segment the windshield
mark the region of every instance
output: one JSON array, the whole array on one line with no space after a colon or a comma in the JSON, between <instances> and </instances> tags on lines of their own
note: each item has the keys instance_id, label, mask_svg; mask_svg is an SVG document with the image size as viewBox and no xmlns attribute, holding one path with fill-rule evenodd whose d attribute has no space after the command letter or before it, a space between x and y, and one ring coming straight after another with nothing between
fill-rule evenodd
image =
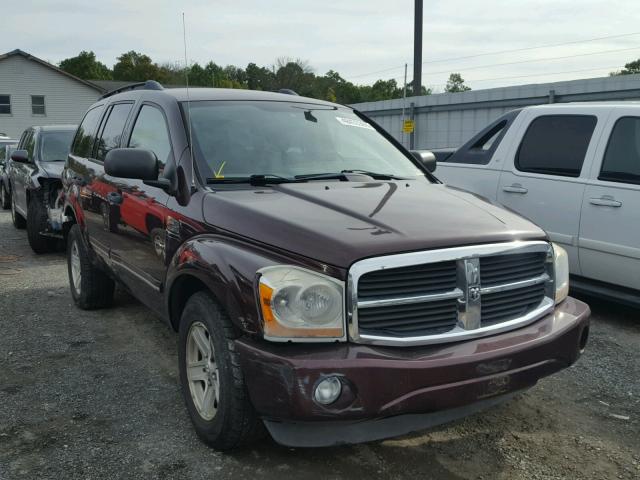
<instances>
[{"instance_id":1,"label":"windshield","mask_svg":"<svg viewBox=\"0 0 640 480\"><path fill-rule=\"evenodd\" d=\"M66 161L68 155L70 150L72 140L75 132L71 130L66 131L57 131L45 132L41 135L40 142L40 160L44 162L61 161Z\"/></svg>"},{"instance_id":2,"label":"windshield","mask_svg":"<svg viewBox=\"0 0 640 480\"><path fill-rule=\"evenodd\" d=\"M207 177L216 179L246 178L252 175L268 175L286 178L340 172L347 170L361 170L381 174L412 178L425 175L407 157L373 128L349 110L325 105L280 102L218 101L197 101L190 104L194 150L200 166L205 166Z\"/></svg>"}]
</instances>

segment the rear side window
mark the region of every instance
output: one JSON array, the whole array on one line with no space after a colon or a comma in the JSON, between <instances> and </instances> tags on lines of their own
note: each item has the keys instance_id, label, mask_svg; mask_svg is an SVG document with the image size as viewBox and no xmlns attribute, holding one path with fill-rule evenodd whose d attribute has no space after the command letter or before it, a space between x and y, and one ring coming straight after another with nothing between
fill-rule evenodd
<instances>
[{"instance_id":1,"label":"rear side window","mask_svg":"<svg viewBox=\"0 0 640 480\"><path fill-rule=\"evenodd\" d=\"M110 150L119 146L124 127L130 111L132 107L132 103L125 103L121 104L115 104L108 113L108 117L105 123L97 146L96 157L97 160L103 161L107 154Z\"/></svg>"},{"instance_id":2,"label":"rear side window","mask_svg":"<svg viewBox=\"0 0 640 480\"><path fill-rule=\"evenodd\" d=\"M134 125L128 147L145 149L153 151L156 155L161 166L165 166L171 154L171 146L169 133L163 113L159 109L149 105L143 105Z\"/></svg>"},{"instance_id":3,"label":"rear side window","mask_svg":"<svg viewBox=\"0 0 640 480\"><path fill-rule=\"evenodd\" d=\"M85 116L77 131L73 142L72 149L72 154L82 157L90 157L95 137L95 132L103 110L103 106L98 106L88 111Z\"/></svg>"},{"instance_id":4,"label":"rear side window","mask_svg":"<svg viewBox=\"0 0 640 480\"><path fill-rule=\"evenodd\" d=\"M518 150L515 163L518 170L528 172L571 177L579 177L584 160L597 120L596 116L576 115L549 115L536 118L530 125Z\"/></svg>"},{"instance_id":5,"label":"rear side window","mask_svg":"<svg viewBox=\"0 0 640 480\"><path fill-rule=\"evenodd\" d=\"M619 119L616 123L612 131L604 157L599 178L601 180L626 183L640 184L640 117L625 117Z\"/></svg>"}]
</instances>

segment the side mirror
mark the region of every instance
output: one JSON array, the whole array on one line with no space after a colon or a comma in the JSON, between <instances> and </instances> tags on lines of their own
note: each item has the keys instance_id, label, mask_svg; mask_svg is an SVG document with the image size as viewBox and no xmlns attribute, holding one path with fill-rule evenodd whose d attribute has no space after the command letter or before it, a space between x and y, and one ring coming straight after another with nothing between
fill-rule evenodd
<instances>
[{"instance_id":1,"label":"side mirror","mask_svg":"<svg viewBox=\"0 0 640 480\"><path fill-rule=\"evenodd\" d=\"M429 172L433 173L436 169L437 164L435 155L431 152L427 150L422 150L420 151L416 150L411 152L412 154Z\"/></svg>"},{"instance_id":2,"label":"side mirror","mask_svg":"<svg viewBox=\"0 0 640 480\"><path fill-rule=\"evenodd\" d=\"M30 163L29 158L28 151L26 150L16 150L12 152L11 156L11 160L16 162L19 163Z\"/></svg>"},{"instance_id":3,"label":"side mirror","mask_svg":"<svg viewBox=\"0 0 640 480\"><path fill-rule=\"evenodd\" d=\"M149 150L130 148L117 148L109 151L106 156L104 162L104 167L105 173L114 177L143 180L144 181L154 181L158 180L159 171L158 162L155 154Z\"/></svg>"}]
</instances>

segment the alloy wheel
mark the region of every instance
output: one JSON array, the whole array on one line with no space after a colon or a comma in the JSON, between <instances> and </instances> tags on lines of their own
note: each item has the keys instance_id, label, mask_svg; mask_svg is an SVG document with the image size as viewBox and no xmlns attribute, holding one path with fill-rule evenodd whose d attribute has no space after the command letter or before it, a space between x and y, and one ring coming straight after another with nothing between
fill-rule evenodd
<instances>
[{"instance_id":1,"label":"alloy wheel","mask_svg":"<svg viewBox=\"0 0 640 480\"><path fill-rule=\"evenodd\" d=\"M219 403L219 393L220 389L219 372L214 353L213 340L206 326L200 322L194 322L190 327L187 337L186 354L186 371L191 397L198 413L203 419L209 421L216 415Z\"/></svg>"},{"instance_id":2,"label":"alloy wheel","mask_svg":"<svg viewBox=\"0 0 640 480\"><path fill-rule=\"evenodd\" d=\"M78 246L77 241L73 241L71 248L70 258L72 283L77 295L81 294L81 266L80 255Z\"/></svg>"}]
</instances>

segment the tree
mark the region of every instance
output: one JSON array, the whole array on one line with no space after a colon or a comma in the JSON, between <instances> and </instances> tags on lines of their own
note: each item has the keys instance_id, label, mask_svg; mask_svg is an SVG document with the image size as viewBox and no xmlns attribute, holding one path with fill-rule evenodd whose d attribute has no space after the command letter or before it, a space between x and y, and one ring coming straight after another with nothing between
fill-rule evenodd
<instances>
[{"instance_id":1,"label":"tree","mask_svg":"<svg viewBox=\"0 0 640 480\"><path fill-rule=\"evenodd\" d=\"M616 72L611 72L609 76L616 76L621 75L636 74L640 73L640 59L633 61L626 64L624 69Z\"/></svg>"},{"instance_id":2,"label":"tree","mask_svg":"<svg viewBox=\"0 0 640 480\"><path fill-rule=\"evenodd\" d=\"M445 88L445 92L450 93L454 93L468 91L472 89L464 84L464 80L459 73L451 73L448 80Z\"/></svg>"},{"instance_id":3,"label":"tree","mask_svg":"<svg viewBox=\"0 0 640 480\"><path fill-rule=\"evenodd\" d=\"M82 79L89 80L107 80L112 78L112 73L107 66L97 60L94 51L82 51L76 56L65 59L60 62L59 67L64 71Z\"/></svg>"},{"instance_id":4,"label":"tree","mask_svg":"<svg viewBox=\"0 0 640 480\"><path fill-rule=\"evenodd\" d=\"M249 63L245 70L247 82L247 88L254 90L260 90L269 91L274 89L275 79L275 75L272 70L264 67L259 67L254 63Z\"/></svg>"},{"instance_id":5,"label":"tree","mask_svg":"<svg viewBox=\"0 0 640 480\"><path fill-rule=\"evenodd\" d=\"M431 88L427 88L423 85L421 85L421 95L426 96L426 95L430 95L433 93ZM413 87L414 81L412 81L407 84L407 96L409 96L413 95Z\"/></svg>"},{"instance_id":6,"label":"tree","mask_svg":"<svg viewBox=\"0 0 640 480\"><path fill-rule=\"evenodd\" d=\"M161 70L157 64L153 63L149 56L134 51L130 51L119 56L116 63L113 68L113 77L115 80L130 81L140 81L152 80L164 81L160 74Z\"/></svg>"}]
</instances>

